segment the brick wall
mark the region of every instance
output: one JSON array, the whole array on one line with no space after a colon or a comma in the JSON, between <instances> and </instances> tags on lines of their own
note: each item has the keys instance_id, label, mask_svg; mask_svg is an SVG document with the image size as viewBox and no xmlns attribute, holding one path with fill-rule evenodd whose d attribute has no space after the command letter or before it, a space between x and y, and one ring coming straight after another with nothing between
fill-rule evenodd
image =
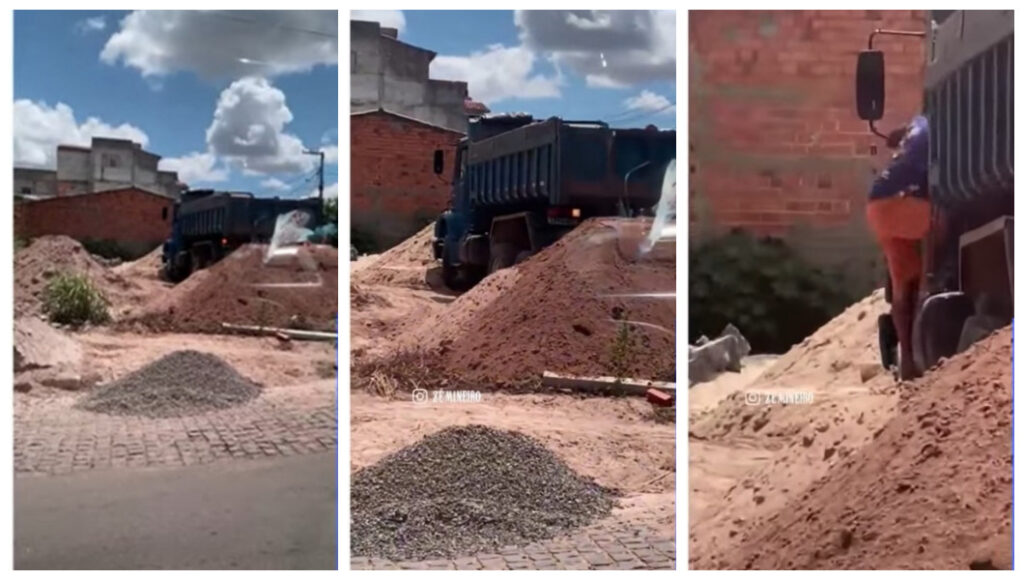
<instances>
[{"instance_id":1,"label":"brick wall","mask_svg":"<svg viewBox=\"0 0 1024 580\"><path fill-rule=\"evenodd\" d=\"M449 176L457 143L463 134L384 112L375 112L351 116L351 212L353 228L371 237L382 247L389 247L405 239L445 210L450 196ZM445 150L445 174L440 176L433 174L433 151L440 148Z\"/></svg>"},{"instance_id":2,"label":"brick wall","mask_svg":"<svg viewBox=\"0 0 1024 580\"><path fill-rule=\"evenodd\" d=\"M760 234L784 237L812 261L824 266L841 267L852 280L872 286L880 273L881 257L864 225L863 206L873 174L887 161L889 152L856 115L855 90L856 57L874 28L925 31L924 11L690 11L690 236L701 240L726 228L740 227ZM887 74L886 116L877 126L884 132L921 111L925 42L917 38L877 37L876 47L885 51Z\"/></svg>"},{"instance_id":3,"label":"brick wall","mask_svg":"<svg viewBox=\"0 0 1024 580\"><path fill-rule=\"evenodd\" d=\"M65 235L81 241L88 240L112 240L130 250L151 248L169 237L173 203L170 199L135 189L118 190L14 204L15 229L17 237L30 238L46 235ZM167 214L165 219L163 211L166 207Z\"/></svg>"}]
</instances>

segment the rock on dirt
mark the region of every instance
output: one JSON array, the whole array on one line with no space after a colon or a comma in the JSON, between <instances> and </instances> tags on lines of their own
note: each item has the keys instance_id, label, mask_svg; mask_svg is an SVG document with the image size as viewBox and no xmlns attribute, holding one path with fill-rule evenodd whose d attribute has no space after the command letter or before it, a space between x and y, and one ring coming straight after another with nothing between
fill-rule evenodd
<instances>
[{"instance_id":1,"label":"rock on dirt","mask_svg":"<svg viewBox=\"0 0 1024 580\"><path fill-rule=\"evenodd\" d=\"M639 379L666 380L674 376L675 364L675 274L674 246L639 257L635 250L649 223L641 220L597 219L585 222L555 244L514 267L497 272L395 341L393 356L416 351L431 353L443 375L484 386L500 386L539 379L544 371L587 376L607 376L618 361L618 374Z\"/></svg>"},{"instance_id":2,"label":"rock on dirt","mask_svg":"<svg viewBox=\"0 0 1024 580\"><path fill-rule=\"evenodd\" d=\"M154 417L171 417L188 416L237 406L256 398L261 392L261 388L237 373L232 367L216 356L191 350L184 350L171 353L99 389L79 402L76 407L98 413Z\"/></svg>"},{"instance_id":3,"label":"rock on dirt","mask_svg":"<svg viewBox=\"0 0 1024 580\"><path fill-rule=\"evenodd\" d=\"M301 249L298 258L265 263L266 246L254 244L241 247L213 266L195 273L149 305L130 321L160 332L222 333L221 323L334 331L338 308L338 255L335 247L313 246Z\"/></svg>"},{"instance_id":4,"label":"rock on dirt","mask_svg":"<svg viewBox=\"0 0 1024 580\"><path fill-rule=\"evenodd\" d=\"M458 557L551 538L609 514L615 503L614 493L579 475L533 438L516 432L498 430L482 426L445 428L352 475L352 555L385 558L395 561Z\"/></svg>"},{"instance_id":5,"label":"rock on dirt","mask_svg":"<svg viewBox=\"0 0 1024 580\"><path fill-rule=\"evenodd\" d=\"M931 371L903 391L897 415L876 434L872 442L840 462L788 506L754 528L718 562L722 568L789 569L967 569L1007 567L1012 549L1012 330L1007 327Z\"/></svg>"}]
</instances>

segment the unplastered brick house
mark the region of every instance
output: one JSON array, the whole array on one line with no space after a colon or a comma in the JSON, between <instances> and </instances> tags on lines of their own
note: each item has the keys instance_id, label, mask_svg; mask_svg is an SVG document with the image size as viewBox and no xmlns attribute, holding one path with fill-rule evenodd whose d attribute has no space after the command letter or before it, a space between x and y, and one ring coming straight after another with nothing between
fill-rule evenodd
<instances>
[{"instance_id":1,"label":"unplastered brick house","mask_svg":"<svg viewBox=\"0 0 1024 580\"><path fill-rule=\"evenodd\" d=\"M924 11L853 10L849 11L693 11L689 15L690 127L690 240L699 240L732 228L741 228L757 234L782 237L815 264L838 269L869 286L877 282L881 265L880 255L866 227L863 215L867 191L876 172L887 162L889 153L856 114L855 79L857 52L866 49L869 34L876 28L918 31L927 29ZM919 38L881 37L875 47L885 50L887 77L886 118L878 124L884 132L920 112L922 104L925 42Z\"/></svg>"}]
</instances>

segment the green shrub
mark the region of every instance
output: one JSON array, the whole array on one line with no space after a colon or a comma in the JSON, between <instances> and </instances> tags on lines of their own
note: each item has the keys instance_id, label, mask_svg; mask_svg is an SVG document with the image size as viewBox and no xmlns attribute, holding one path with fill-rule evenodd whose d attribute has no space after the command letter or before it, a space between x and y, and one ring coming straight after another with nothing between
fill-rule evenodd
<instances>
[{"instance_id":1,"label":"green shrub","mask_svg":"<svg viewBox=\"0 0 1024 580\"><path fill-rule=\"evenodd\" d=\"M755 352L770 353L783 353L819 328L853 301L845 290L842 277L825 272L809 264L782 241L771 238L757 239L741 231L735 231L691 248L689 271L690 331L691 343L702 335L715 339L728 323L734 324L747 338Z\"/></svg>"},{"instance_id":2,"label":"green shrub","mask_svg":"<svg viewBox=\"0 0 1024 580\"><path fill-rule=\"evenodd\" d=\"M82 275L61 273L51 279L45 288L43 295L43 310L53 322L78 326L88 323L101 324L110 321L107 300L88 278Z\"/></svg>"},{"instance_id":3,"label":"green shrub","mask_svg":"<svg viewBox=\"0 0 1024 580\"><path fill-rule=\"evenodd\" d=\"M634 338L625 311L617 308L613 312L613 318L617 321L618 329L609 349L609 356L608 369L614 379L624 379L629 373L629 368L635 357L634 348Z\"/></svg>"}]
</instances>

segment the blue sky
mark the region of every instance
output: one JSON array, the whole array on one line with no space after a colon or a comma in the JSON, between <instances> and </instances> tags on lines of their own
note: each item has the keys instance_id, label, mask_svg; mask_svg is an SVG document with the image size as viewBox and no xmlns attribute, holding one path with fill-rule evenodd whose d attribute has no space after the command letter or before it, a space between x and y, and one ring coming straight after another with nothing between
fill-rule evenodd
<instances>
[{"instance_id":1,"label":"blue sky","mask_svg":"<svg viewBox=\"0 0 1024 580\"><path fill-rule=\"evenodd\" d=\"M87 145L91 136L123 137L145 142L146 149L164 157L160 168L176 170L190 186L253 191L260 195L307 196L316 186L311 177L317 159L301 154L303 148L324 148L331 161L325 169L326 183L337 192L337 12L202 12L17 11L14 24L15 165L53 167L53 151L59 143Z\"/></svg>"},{"instance_id":2,"label":"blue sky","mask_svg":"<svg viewBox=\"0 0 1024 580\"><path fill-rule=\"evenodd\" d=\"M642 126L651 123L663 128L675 128L675 12L668 11L353 11L353 19L375 20L399 29L399 39L438 53L430 71L433 78L468 81L471 98L483 101L495 112L528 112L540 117L555 116L587 120L606 120L614 126Z\"/></svg>"}]
</instances>

